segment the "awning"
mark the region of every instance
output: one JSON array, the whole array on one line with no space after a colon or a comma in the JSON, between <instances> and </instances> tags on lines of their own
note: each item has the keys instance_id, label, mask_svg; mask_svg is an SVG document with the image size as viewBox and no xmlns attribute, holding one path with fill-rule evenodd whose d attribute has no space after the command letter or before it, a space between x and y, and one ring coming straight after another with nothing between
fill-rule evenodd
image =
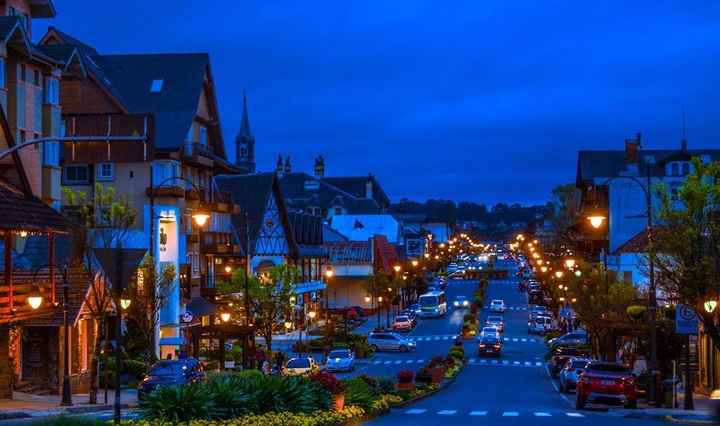
<instances>
[{"instance_id":1,"label":"awning","mask_svg":"<svg viewBox=\"0 0 720 426\"><path fill-rule=\"evenodd\" d=\"M217 306L209 301L203 297L193 297L190 302L190 303L186 305L186 311L189 311L195 318L214 314L217 310Z\"/></svg>"},{"instance_id":2,"label":"awning","mask_svg":"<svg viewBox=\"0 0 720 426\"><path fill-rule=\"evenodd\" d=\"M306 282L295 284L294 292L298 295L310 292L316 291L320 291L325 290L326 286L325 282L319 281L310 281Z\"/></svg>"},{"instance_id":3,"label":"awning","mask_svg":"<svg viewBox=\"0 0 720 426\"><path fill-rule=\"evenodd\" d=\"M182 337L168 337L164 338L159 339L159 346L181 346L186 344L186 340Z\"/></svg>"}]
</instances>

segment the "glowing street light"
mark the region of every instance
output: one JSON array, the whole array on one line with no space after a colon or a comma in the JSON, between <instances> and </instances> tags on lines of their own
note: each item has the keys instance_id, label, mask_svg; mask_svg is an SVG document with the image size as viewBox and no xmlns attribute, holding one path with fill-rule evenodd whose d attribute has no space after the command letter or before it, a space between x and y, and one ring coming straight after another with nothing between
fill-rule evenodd
<instances>
[{"instance_id":1,"label":"glowing street light","mask_svg":"<svg viewBox=\"0 0 720 426\"><path fill-rule=\"evenodd\" d=\"M582 273L579 269L575 271L575 276L578 277L582 276Z\"/></svg>"},{"instance_id":2,"label":"glowing street light","mask_svg":"<svg viewBox=\"0 0 720 426\"><path fill-rule=\"evenodd\" d=\"M592 215L587 218L590 222L591 226L596 229L600 228L602 226L606 219L606 217L602 215L596 214L597 215Z\"/></svg>"},{"instance_id":3,"label":"glowing street light","mask_svg":"<svg viewBox=\"0 0 720 426\"><path fill-rule=\"evenodd\" d=\"M393 266L394 271L397 273L399 273L401 269L401 266L398 264L397 264Z\"/></svg>"},{"instance_id":4,"label":"glowing street light","mask_svg":"<svg viewBox=\"0 0 720 426\"><path fill-rule=\"evenodd\" d=\"M559 270L555 272L555 277L559 279L562 278L563 275L563 271Z\"/></svg>"},{"instance_id":5,"label":"glowing street light","mask_svg":"<svg viewBox=\"0 0 720 426\"><path fill-rule=\"evenodd\" d=\"M35 286L33 286L31 293L27 298L27 301L31 308L34 310L38 309L41 305L43 299L39 292L39 289Z\"/></svg>"},{"instance_id":6,"label":"glowing street light","mask_svg":"<svg viewBox=\"0 0 720 426\"><path fill-rule=\"evenodd\" d=\"M229 265L226 265L224 269L227 274L231 273L232 269L233 268Z\"/></svg>"},{"instance_id":7,"label":"glowing street light","mask_svg":"<svg viewBox=\"0 0 720 426\"><path fill-rule=\"evenodd\" d=\"M204 211L200 210L199 210L192 214L192 217L195 222L199 227L203 227L207 222L210 217L210 214Z\"/></svg>"},{"instance_id":8,"label":"glowing street light","mask_svg":"<svg viewBox=\"0 0 720 426\"><path fill-rule=\"evenodd\" d=\"M127 310L131 304L131 299L127 298L121 298L120 301L121 309L123 310Z\"/></svg>"},{"instance_id":9,"label":"glowing street light","mask_svg":"<svg viewBox=\"0 0 720 426\"><path fill-rule=\"evenodd\" d=\"M417 260L412 260L411 263L413 267L417 267L419 263L419 261Z\"/></svg>"},{"instance_id":10,"label":"glowing street light","mask_svg":"<svg viewBox=\"0 0 720 426\"><path fill-rule=\"evenodd\" d=\"M707 313L713 313L717 306L717 301L715 300L709 300L705 302L704 303L704 307Z\"/></svg>"},{"instance_id":11,"label":"glowing street light","mask_svg":"<svg viewBox=\"0 0 720 426\"><path fill-rule=\"evenodd\" d=\"M575 265L575 260L571 258L565 260L565 265L568 269L572 269Z\"/></svg>"},{"instance_id":12,"label":"glowing street light","mask_svg":"<svg viewBox=\"0 0 720 426\"><path fill-rule=\"evenodd\" d=\"M315 318L317 314L315 311L309 311L308 314L308 316L311 320Z\"/></svg>"},{"instance_id":13,"label":"glowing street light","mask_svg":"<svg viewBox=\"0 0 720 426\"><path fill-rule=\"evenodd\" d=\"M549 269L545 266L541 266L540 270L541 270L542 273L546 273L548 270Z\"/></svg>"},{"instance_id":14,"label":"glowing street light","mask_svg":"<svg viewBox=\"0 0 720 426\"><path fill-rule=\"evenodd\" d=\"M331 278L334 276L334 269L333 271L332 267L328 267L325 272L325 274L326 278L330 279Z\"/></svg>"},{"instance_id":15,"label":"glowing street light","mask_svg":"<svg viewBox=\"0 0 720 426\"><path fill-rule=\"evenodd\" d=\"M220 316L222 321L224 322L228 322L230 320L231 316L232 315L228 312L222 312Z\"/></svg>"}]
</instances>

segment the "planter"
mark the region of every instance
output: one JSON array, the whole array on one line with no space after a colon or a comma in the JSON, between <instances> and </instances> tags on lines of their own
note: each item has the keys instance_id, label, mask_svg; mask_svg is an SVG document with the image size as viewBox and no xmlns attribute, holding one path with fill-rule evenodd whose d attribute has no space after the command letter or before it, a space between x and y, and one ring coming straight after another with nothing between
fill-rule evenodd
<instances>
[{"instance_id":1,"label":"planter","mask_svg":"<svg viewBox=\"0 0 720 426\"><path fill-rule=\"evenodd\" d=\"M432 383L439 383L443 380L446 369L441 367L437 367L429 370L432 378Z\"/></svg>"},{"instance_id":2,"label":"planter","mask_svg":"<svg viewBox=\"0 0 720 426\"><path fill-rule=\"evenodd\" d=\"M398 382L396 385L396 389L399 390L407 390L409 391L414 389L414 383L412 382Z\"/></svg>"},{"instance_id":3,"label":"planter","mask_svg":"<svg viewBox=\"0 0 720 426\"><path fill-rule=\"evenodd\" d=\"M339 411L343 410L345 401L345 395L343 392L342 394L338 394L332 395L332 405L334 410Z\"/></svg>"}]
</instances>

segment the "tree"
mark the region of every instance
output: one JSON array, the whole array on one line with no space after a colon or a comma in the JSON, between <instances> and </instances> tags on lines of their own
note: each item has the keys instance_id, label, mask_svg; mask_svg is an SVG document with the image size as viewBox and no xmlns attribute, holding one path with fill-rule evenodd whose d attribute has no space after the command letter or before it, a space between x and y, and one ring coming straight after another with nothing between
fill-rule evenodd
<instances>
[{"instance_id":1,"label":"tree","mask_svg":"<svg viewBox=\"0 0 720 426\"><path fill-rule=\"evenodd\" d=\"M154 347L154 333L159 322L159 312L166 304L176 276L176 270L174 264L163 264L159 267L152 256L148 254L143 260L134 279L130 280L129 284L125 291L125 296L132 301L126 314L127 328L125 348L128 352L142 355L148 368L155 360Z\"/></svg>"},{"instance_id":2,"label":"tree","mask_svg":"<svg viewBox=\"0 0 720 426\"><path fill-rule=\"evenodd\" d=\"M254 323L264 338L268 350L272 350L272 336L282 319L290 320L294 307L291 303L294 293L295 285L300 279L301 275L299 269L295 265L283 264L273 267L268 273L259 278L249 277L248 286L250 313ZM226 297L240 300L237 296L244 292L245 278L245 270L237 270L228 282L218 282L218 291ZM241 303L232 303L231 310L238 315L234 318L242 318L245 314Z\"/></svg>"},{"instance_id":3,"label":"tree","mask_svg":"<svg viewBox=\"0 0 720 426\"><path fill-rule=\"evenodd\" d=\"M720 297L720 162L705 164L697 158L693 158L693 171L686 178L675 194L663 186L657 186L655 190L662 202L659 216L661 223L655 230L649 255L656 265L658 286L674 301L694 307L706 333L710 336L717 349L720 350L720 308L708 313L703 304L709 300L717 301Z\"/></svg>"},{"instance_id":4,"label":"tree","mask_svg":"<svg viewBox=\"0 0 720 426\"><path fill-rule=\"evenodd\" d=\"M66 205L64 212L75 225L73 229L73 260L83 264L89 289L86 293L85 306L95 323L95 342L90 363L90 373L91 379L89 397L89 403L96 404L99 378L99 359L102 349L101 344L104 339L99 338L99 332L105 334L109 312L113 309L112 294L107 287L105 279L97 275L99 271L94 269L95 264L92 249L97 246L108 248L115 247L122 244L129 231L136 223L137 213L125 196L119 197L113 188L96 183L92 194L63 187L63 194Z\"/></svg>"}]
</instances>

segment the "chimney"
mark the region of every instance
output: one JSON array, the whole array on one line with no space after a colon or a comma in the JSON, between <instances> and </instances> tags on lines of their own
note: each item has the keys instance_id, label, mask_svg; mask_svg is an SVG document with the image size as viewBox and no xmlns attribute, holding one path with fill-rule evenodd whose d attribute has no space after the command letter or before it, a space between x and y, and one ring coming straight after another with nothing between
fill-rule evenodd
<instances>
[{"instance_id":1,"label":"chimney","mask_svg":"<svg viewBox=\"0 0 720 426\"><path fill-rule=\"evenodd\" d=\"M316 179L321 179L324 177L324 173L325 169L324 159L322 155L321 155L315 158L314 172L314 175Z\"/></svg>"},{"instance_id":2,"label":"chimney","mask_svg":"<svg viewBox=\"0 0 720 426\"><path fill-rule=\"evenodd\" d=\"M638 163L639 159L638 151L641 146L641 135L639 132L634 139L626 139L625 143L626 163Z\"/></svg>"},{"instance_id":3,"label":"chimney","mask_svg":"<svg viewBox=\"0 0 720 426\"><path fill-rule=\"evenodd\" d=\"M367 199L373 198L373 178L372 174L369 174L369 176L366 182L365 198L369 198Z\"/></svg>"},{"instance_id":4,"label":"chimney","mask_svg":"<svg viewBox=\"0 0 720 426\"><path fill-rule=\"evenodd\" d=\"M290 156L287 156L285 162L284 168L284 172L287 174L291 173L291 169Z\"/></svg>"},{"instance_id":5,"label":"chimney","mask_svg":"<svg viewBox=\"0 0 720 426\"><path fill-rule=\"evenodd\" d=\"M278 158L276 163L276 167L275 171L279 178L283 176L283 163L282 156L278 154Z\"/></svg>"},{"instance_id":6,"label":"chimney","mask_svg":"<svg viewBox=\"0 0 720 426\"><path fill-rule=\"evenodd\" d=\"M683 138L681 141L681 149L683 152L687 152L688 148L687 143L687 139Z\"/></svg>"}]
</instances>

